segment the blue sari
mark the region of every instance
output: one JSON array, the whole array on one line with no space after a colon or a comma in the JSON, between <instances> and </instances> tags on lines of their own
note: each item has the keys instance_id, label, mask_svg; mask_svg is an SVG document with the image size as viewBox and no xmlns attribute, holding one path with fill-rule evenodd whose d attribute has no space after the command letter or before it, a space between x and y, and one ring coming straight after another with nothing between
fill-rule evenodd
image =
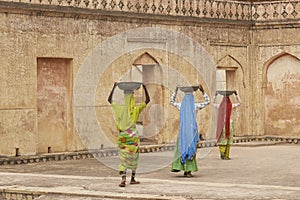
<instances>
[{"instance_id":1,"label":"blue sari","mask_svg":"<svg viewBox=\"0 0 300 200\"><path fill-rule=\"evenodd\" d=\"M195 110L194 96L191 94L186 94L181 104L180 113L180 123L179 144L179 148L181 159L182 164L186 164L186 160L192 160L194 157L196 153L197 149L197 144L199 140L198 126L196 121Z\"/></svg>"}]
</instances>

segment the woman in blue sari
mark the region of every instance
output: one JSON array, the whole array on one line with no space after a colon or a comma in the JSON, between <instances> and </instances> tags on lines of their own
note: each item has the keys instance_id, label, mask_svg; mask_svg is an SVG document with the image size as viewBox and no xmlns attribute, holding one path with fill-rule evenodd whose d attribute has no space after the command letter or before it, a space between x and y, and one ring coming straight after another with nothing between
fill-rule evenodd
<instances>
[{"instance_id":1,"label":"woman in blue sari","mask_svg":"<svg viewBox=\"0 0 300 200\"><path fill-rule=\"evenodd\" d=\"M196 160L197 144L200 138L199 137L198 128L197 124L196 117L197 112L209 104L210 102L209 96L205 93L203 88L200 84L199 89L202 93L204 97L205 101L201 103L194 103L194 96L192 92L185 93L183 100L181 103L176 102L175 100L178 90L178 86L176 89L171 98L170 103L177 108L180 112L180 127L179 134L177 138L176 144L172 166L172 172L178 172L182 170L184 171L184 176L192 177L192 172L198 171L197 163Z\"/></svg>"}]
</instances>

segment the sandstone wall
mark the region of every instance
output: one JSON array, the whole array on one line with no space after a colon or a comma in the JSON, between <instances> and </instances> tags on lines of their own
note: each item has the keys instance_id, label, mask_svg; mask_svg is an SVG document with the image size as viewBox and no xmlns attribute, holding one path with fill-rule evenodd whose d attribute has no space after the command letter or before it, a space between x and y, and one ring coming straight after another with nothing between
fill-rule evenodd
<instances>
[{"instance_id":1,"label":"sandstone wall","mask_svg":"<svg viewBox=\"0 0 300 200\"><path fill-rule=\"evenodd\" d=\"M250 21L230 21L227 14L223 19L218 19L217 12L210 16L213 20L200 19L176 16L164 18L163 16L150 17L146 15L132 15L128 13L99 12L69 8L62 10L52 6L11 4L1 4L0 23L1 72L0 87L0 155L31 155L41 153L93 149L115 145L116 132L110 106L106 100L114 82L135 79L131 76L134 63L145 53L154 59L157 65L151 70L152 76L142 75L139 80L147 80L146 84L149 88L152 101L142 114L145 134L149 135L148 139L155 143L166 143L175 141L179 125L179 112L169 105L169 99L176 85L189 84L202 84L211 99L216 91L216 69L234 68L234 73L230 75L231 88L238 90L243 103L233 114L236 136L273 134L290 135L297 135L297 131L291 131L291 127L298 127L297 110L292 116L288 115L283 119L273 117L275 126L264 126L273 122L268 115L278 105L267 107L269 99L279 98L275 95L268 97L268 68L273 61L284 55L292 55L294 59L299 59L299 39L297 21L293 25L282 23L271 24L258 22L254 24ZM215 137L216 111L209 106L198 113L200 133L207 139ZM63 60L63 64L59 66L68 68L69 76L62 76L58 81L54 79L55 74L49 71L57 60ZM47 70L39 75L38 60L50 59ZM260 20L263 15L262 9L267 7L261 4L255 7L256 19ZM292 101L286 114L299 105L297 97ZM233 4L239 8L234 12L243 13L240 9L251 5L247 4ZM64 88L59 87L61 79L67 82ZM289 90L288 97L297 95L294 90ZM298 80L296 71L294 77L293 88ZM122 95L119 91L115 97L119 102ZM230 14L229 4L218 4L224 6ZM138 98L140 102L144 98L141 91ZM202 101L201 95L197 94L195 99ZM271 69L277 71L283 69L276 66ZM216 4L214 4L206 9L212 9ZM45 100L44 96L54 99ZM183 98L180 93L177 100ZM289 16L293 13L287 9ZM288 118L296 118L288 122ZM244 9L246 14L250 9ZM43 92L39 92L41 87Z\"/></svg>"},{"instance_id":2,"label":"sandstone wall","mask_svg":"<svg viewBox=\"0 0 300 200\"><path fill-rule=\"evenodd\" d=\"M255 81L255 87L253 89L253 102L262 102L253 107L253 112L256 126L254 132L262 132L267 135L299 136L299 119L298 115L299 111L299 92L297 89L299 85L299 60L300 56L299 45L300 38L298 33L299 29L297 25L289 26L291 25L281 24L278 29L275 25L273 29L266 29L261 27L260 25L256 27L253 37L253 39L256 45L255 49L256 55L253 64L254 64L252 78L252 82ZM260 111L264 109L264 113Z\"/></svg>"}]
</instances>

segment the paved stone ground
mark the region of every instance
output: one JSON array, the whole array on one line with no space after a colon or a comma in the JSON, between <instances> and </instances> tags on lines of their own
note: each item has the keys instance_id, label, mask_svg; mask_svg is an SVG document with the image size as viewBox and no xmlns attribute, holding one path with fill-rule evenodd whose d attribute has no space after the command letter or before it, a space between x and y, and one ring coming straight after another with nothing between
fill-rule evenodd
<instances>
[{"instance_id":1,"label":"paved stone ground","mask_svg":"<svg viewBox=\"0 0 300 200\"><path fill-rule=\"evenodd\" d=\"M36 194L38 200L62 199L79 200L94 200L102 199L106 200L127 199L219 199L300 199L300 145L296 144L265 145L252 142L247 145L232 147L231 152L232 159L227 161L219 159L217 146L206 149L200 149L201 153L198 157L198 163L199 171L194 173L194 177L188 178L182 176L182 172L176 173L170 172L170 161L174 152L142 153L137 178L142 183L139 185L128 185L124 188L117 187L120 181L116 168L118 160L113 157L107 160L100 160L106 164L103 164L98 160L90 158L86 159L34 163L19 165L10 165L0 166L0 191L17 195L13 198L18 199L17 194ZM106 165L113 166L112 169Z\"/></svg>"}]
</instances>

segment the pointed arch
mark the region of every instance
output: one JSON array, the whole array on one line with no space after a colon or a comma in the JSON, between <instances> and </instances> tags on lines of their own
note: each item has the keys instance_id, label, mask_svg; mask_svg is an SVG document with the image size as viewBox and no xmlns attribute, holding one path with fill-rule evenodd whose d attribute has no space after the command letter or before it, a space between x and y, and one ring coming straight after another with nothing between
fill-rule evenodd
<instances>
[{"instance_id":1,"label":"pointed arch","mask_svg":"<svg viewBox=\"0 0 300 200\"><path fill-rule=\"evenodd\" d=\"M273 63L277 60L284 56L290 56L300 61L300 59L296 56L290 53L286 52L282 52L278 54L274 56L273 56L266 61L263 66L263 83L262 87L265 88L267 85L268 80L267 79L267 75L268 69L272 64Z\"/></svg>"},{"instance_id":2,"label":"pointed arch","mask_svg":"<svg viewBox=\"0 0 300 200\"><path fill-rule=\"evenodd\" d=\"M239 61L232 56L228 54L229 55L226 55L217 61L217 68L228 69L234 70L240 67L243 70L242 66Z\"/></svg>"},{"instance_id":3,"label":"pointed arch","mask_svg":"<svg viewBox=\"0 0 300 200\"><path fill-rule=\"evenodd\" d=\"M133 63L133 65L154 65L159 64L159 63L150 53L146 52L145 52L139 56Z\"/></svg>"},{"instance_id":4,"label":"pointed arch","mask_svg":"<svg viewBox=\"0 0 300 200\"><path fill-rule=\"evenodd\" d=\"M217 68L218 70L235 71L239 69L241 69L242 73L242 79L243 87L246 88L245 80L244 76L245 76L244 70L241 64L236 58L231 55L228 54L224 56L217 61Z\"/></svg>"},{"instance_id":5,"label":"pointed arch","mask_svg":"<svg viewBox=\"0 0 300 200\"><path fill-rule=\"evenodd\" d=\"M263 75L264 81L263 83L264 87L263 91L264 105L264 122L265 120L264 133L266 135L274 135L295 136L299 136L300 124L299 116L300 108L300 93L298 89L300 86L300 59L295 56L285 52L283 52L274 56L265 63L264 68Z\"/></svg>"}]
</instances>

